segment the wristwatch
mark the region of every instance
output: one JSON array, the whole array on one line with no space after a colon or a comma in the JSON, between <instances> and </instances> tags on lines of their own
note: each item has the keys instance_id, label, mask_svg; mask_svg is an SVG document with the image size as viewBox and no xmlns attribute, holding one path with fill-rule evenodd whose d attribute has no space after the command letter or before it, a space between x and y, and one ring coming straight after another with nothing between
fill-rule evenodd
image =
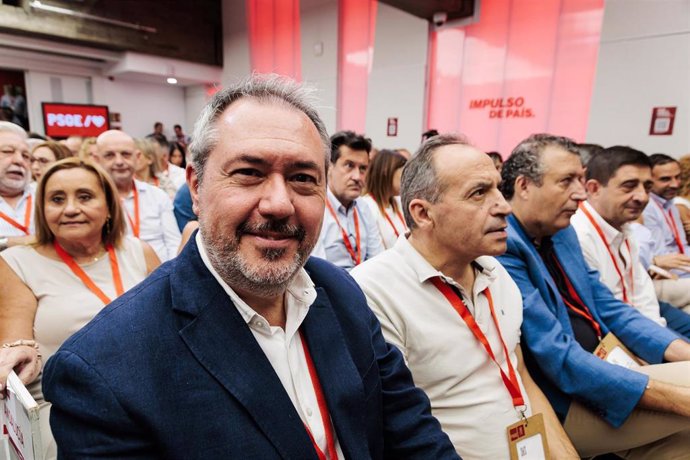
<instances>
[{"instance_id":1,"label":"wristwatch","mask_svg":"<svg viewBox=\"0 0 690 460\"><path fill-rule=\"evenodd\" d=\"M7 249L8 245L9 239L8 237L0 237L0 251Z\"/></svg>"}]
</instances>

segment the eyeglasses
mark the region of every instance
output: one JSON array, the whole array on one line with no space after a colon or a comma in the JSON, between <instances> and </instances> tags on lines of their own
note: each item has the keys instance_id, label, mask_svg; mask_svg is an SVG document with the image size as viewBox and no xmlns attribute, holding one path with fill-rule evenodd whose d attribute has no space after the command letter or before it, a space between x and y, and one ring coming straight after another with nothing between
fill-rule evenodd
<instances>
[{"instance_id":1,"label":"eyeglasses","mask_svg":"<svg viewBox=\"0 0 690 460\"><path fill-rule=\"evenodd\" d=\"M42 165L46 165L52 162L52 160L45 158L33 158L30 160L31 164L33 164L37 162L41 164Z\"/></svg>"}]
</instances>

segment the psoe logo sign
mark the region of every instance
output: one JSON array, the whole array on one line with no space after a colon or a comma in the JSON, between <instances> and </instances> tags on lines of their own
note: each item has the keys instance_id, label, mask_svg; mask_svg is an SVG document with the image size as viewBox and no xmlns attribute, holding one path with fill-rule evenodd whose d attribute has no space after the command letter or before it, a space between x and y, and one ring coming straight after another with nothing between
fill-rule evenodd
<instances>
[{"instance_id":1,"label":"psoe logo sign","mask_svg":"<svg viewBox=\"0 0 690 460\"><path fill-rule=\"evenodd\" d=\"M107 106L74 104L50 103L42 103L45 132L47 136L58 138L74 135L78 135L86 137L97 136L101 133L109 129L109 112Z\"/></svg>"}]
</instances>

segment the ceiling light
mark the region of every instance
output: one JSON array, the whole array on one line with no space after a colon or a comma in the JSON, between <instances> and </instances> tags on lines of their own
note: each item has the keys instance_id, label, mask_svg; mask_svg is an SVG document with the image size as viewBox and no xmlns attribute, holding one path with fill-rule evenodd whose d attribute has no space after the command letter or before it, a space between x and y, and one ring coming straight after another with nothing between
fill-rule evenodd
<instances>
[{"instance_id":1,"label":"ceiling light","mask_svg":"<svg viewBox=\"0 0 690 460\"><path fill-rule=\"evenodd\" d=\"M168 77L166 81L170 84L173 85L177 84L178 82L178 80L176 78L172 77Z\"/></svg>"}]
</instances>

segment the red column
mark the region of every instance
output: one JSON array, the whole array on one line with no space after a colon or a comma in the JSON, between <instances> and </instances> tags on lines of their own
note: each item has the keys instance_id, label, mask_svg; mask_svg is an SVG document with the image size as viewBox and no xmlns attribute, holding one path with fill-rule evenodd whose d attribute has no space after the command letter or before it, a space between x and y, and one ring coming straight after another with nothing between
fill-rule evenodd
<instances>
[{"instance_id":1,"label":"red column","mask_svg":"<svg viewBox=\"0 0 690 460\"><path fill-rule=\"evenodd\" d=\"M545 132L573 137L582 142L586 133L603 13L603 0L554 0L535 2L531 0L483 0L478 22L468 26L441 30L430 34L430 42L427 111L427 128L464 133L480 150L498 150L506 157L518 142L532 133Z\"/></svg>"},{"instance_id":2,"label":"red column","mask_svg":"<svg viewBox=\"0 0 690 460\"><path fill-rule=\"evenodd\" d=\"M249 33L251 66L253 71L261 73L275 73L288 76L297 80L301 80L301 58L299 0L247 0L247 17Z\"/></svg>"},{"instance_id":3,"label":"red column","mask_svg":"<svg viewBox=\"0 0 690 460\"><path fill-rule=\"evenodd\" d=\"M338 23L338 73L337 96L337 113L336 124L338 130L345 129L353 130L360 133L364 131L366 123L366 116L368 81L372 66L377 4L377 0L339 0Z\"/></svg>"}]
</instances>

